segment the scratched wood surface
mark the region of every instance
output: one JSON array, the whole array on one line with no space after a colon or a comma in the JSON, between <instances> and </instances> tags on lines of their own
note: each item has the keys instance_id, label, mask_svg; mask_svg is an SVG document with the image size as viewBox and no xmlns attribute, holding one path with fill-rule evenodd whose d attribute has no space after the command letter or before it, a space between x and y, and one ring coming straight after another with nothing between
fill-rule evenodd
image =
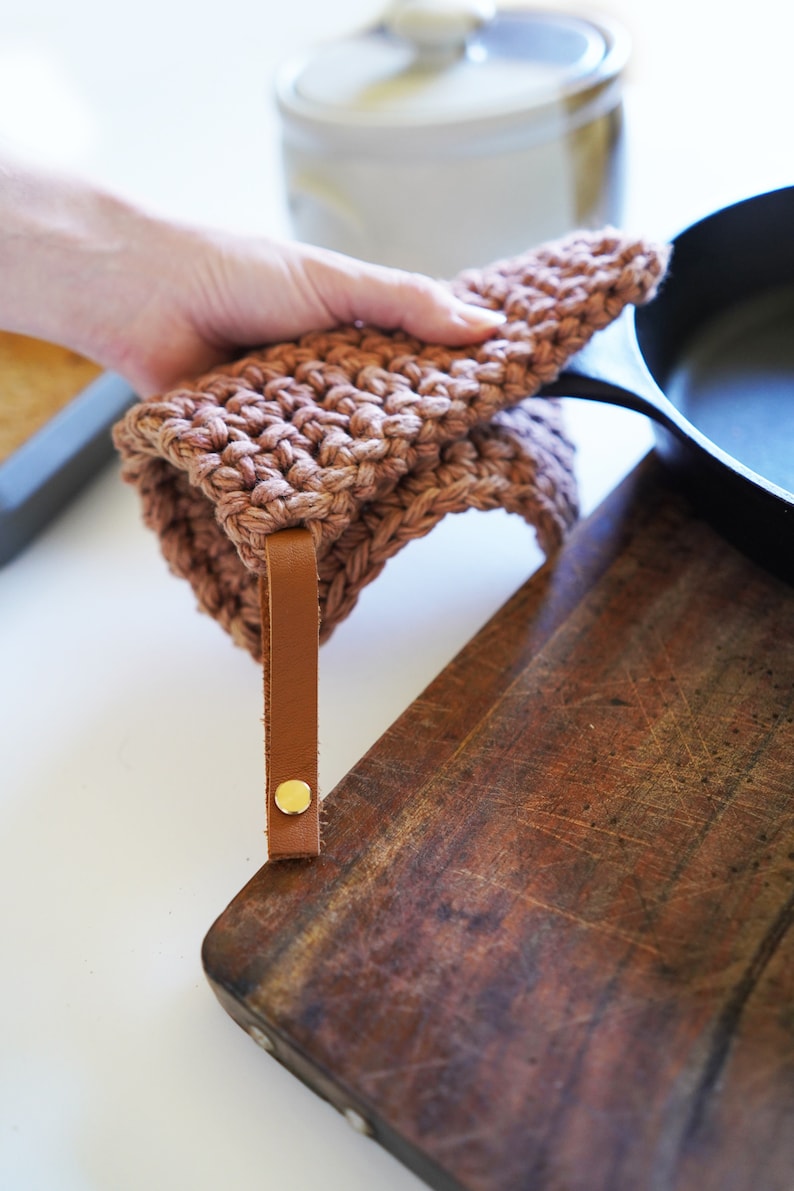
<instances>
[{"instance_id":1,"label":"scratched wood surface","mask_svg":"<svg viewBox=\"0 0 794 1191\"><path fill-rule=\"evenodd\" d=\"M794 592L740 557L669 491L649 459L575 535L560 559L529 582L411 707L327 799L322 858L263 867L214 925L203 945L205 970L222 1004L244 1028L265 1031L279 1059L341 1109L354 1108L375 1136L433 1187L477 1191L792 1191L794 1173Z\"/></svg>"}]
</instances>

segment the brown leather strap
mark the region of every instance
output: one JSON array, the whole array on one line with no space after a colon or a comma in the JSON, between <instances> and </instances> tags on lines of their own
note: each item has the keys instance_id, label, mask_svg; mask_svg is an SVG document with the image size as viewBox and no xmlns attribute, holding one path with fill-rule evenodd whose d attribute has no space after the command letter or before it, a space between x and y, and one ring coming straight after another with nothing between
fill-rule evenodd
<instances>
[{"instance_id":1,"label":"brown leather strap","mask_svg":"<svg viewBox=\"0 0 794 1191\"><path fill-rule=\"evenodd\" d=\"M269 860L319 855L319 824L317 706L319 615L317 569L313 542L308 529L284 529L266 537L265 546L267 572L260 580L264 674L266 794L266 831Z\"/></svg>"}]
</instances>

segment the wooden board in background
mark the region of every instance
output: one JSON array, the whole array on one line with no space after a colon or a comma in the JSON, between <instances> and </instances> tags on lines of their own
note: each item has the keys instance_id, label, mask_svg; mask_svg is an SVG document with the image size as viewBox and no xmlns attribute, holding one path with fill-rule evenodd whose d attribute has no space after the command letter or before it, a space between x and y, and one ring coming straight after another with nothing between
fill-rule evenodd
<instances>
[{"instance_id":1,"label":"wooden board in background","mask_svg":"<svg viewBox=\"0 0 794 1191\"><path fill-rule=\"evenodd\" d=\"M342 1110L354 1109L377 1138L435 1188L477 1191L792 1191L794 1174L794 593L731 549L663 484L654 461L647 461L571 539L558 561L531 579L348 775L326 801L323 857L265 866L219 918L204 942L204 967L220 1001L243 1028L265 1033L280 1060Z\"/></svg>"},{"instance_id":2,"label":"wooden board in background","mask_svg":"<svg viewBox=\"0 0 794 1191\"><path fill-rule=\"evenodd\" d=\"M100 366L65 348L26 336L0 331L0 463L6 459L63 408L100 374Z\"/></svg>"},{"instance_id":3,"label":"wooden board in background","mask_svg":"<svg viewBox=\"0 0 794 1191\"><path fill-rule=\"evenodd\" d=\"M77 354L59 346L24 336L0 332L0 566L13 559L81 490L97 471L115 456L110 428L136 398L126 382Z\"/></svg>"}]
</instances>

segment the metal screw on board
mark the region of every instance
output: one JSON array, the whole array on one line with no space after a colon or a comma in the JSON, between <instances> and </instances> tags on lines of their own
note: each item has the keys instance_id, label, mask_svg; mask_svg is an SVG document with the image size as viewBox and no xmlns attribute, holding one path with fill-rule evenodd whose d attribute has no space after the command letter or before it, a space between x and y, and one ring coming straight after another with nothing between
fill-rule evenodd
<instances>
[{"instance_id":1,"label":"metal screw on board","mask_svg":"<svg viewBox=\"0 0 794 1191\"><path fill-rule=\"evenodd\" d=\"M352 1108L348 1108L343 1111L343 1115L348 1124L357 1132L365 1136L371 1136L372 1130L368 1121L360 1114Z\"/></svg>"},{"instance_id":2,"label":"metal screw on board","mask_svg":"<svg viewBox=\"0 0 794 1191\"><path fill-rule=\"evenodd\" d=\"M273 1040L263 1030L256 1026L251 1026L248 1030L249 1035L253 1040L259 1046L268 1053L273 1054L275 1051L275 1046Z\"/></svg>"}]
</instances>

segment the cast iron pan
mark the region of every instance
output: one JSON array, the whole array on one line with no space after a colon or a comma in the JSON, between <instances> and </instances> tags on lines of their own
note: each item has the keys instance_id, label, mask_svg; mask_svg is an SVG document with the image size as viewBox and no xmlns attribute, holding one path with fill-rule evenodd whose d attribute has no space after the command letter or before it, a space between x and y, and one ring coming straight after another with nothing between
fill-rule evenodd
<instances>
[{"instance_id":1,"label":"cast iron pan","mask_svg":"<svg viewBox=\"0 0 794 1191\"><path fill-rule=\"evenodd\" d=\"M646 307L630 310L582 351L545 394L600 400L635 410L653 418L657 452L679 477L704 515L736 546L786 580L794 583L794 186L757 196L715 212L675 238L670 270L657 297Z\"/></svg>"}]
</instances>

